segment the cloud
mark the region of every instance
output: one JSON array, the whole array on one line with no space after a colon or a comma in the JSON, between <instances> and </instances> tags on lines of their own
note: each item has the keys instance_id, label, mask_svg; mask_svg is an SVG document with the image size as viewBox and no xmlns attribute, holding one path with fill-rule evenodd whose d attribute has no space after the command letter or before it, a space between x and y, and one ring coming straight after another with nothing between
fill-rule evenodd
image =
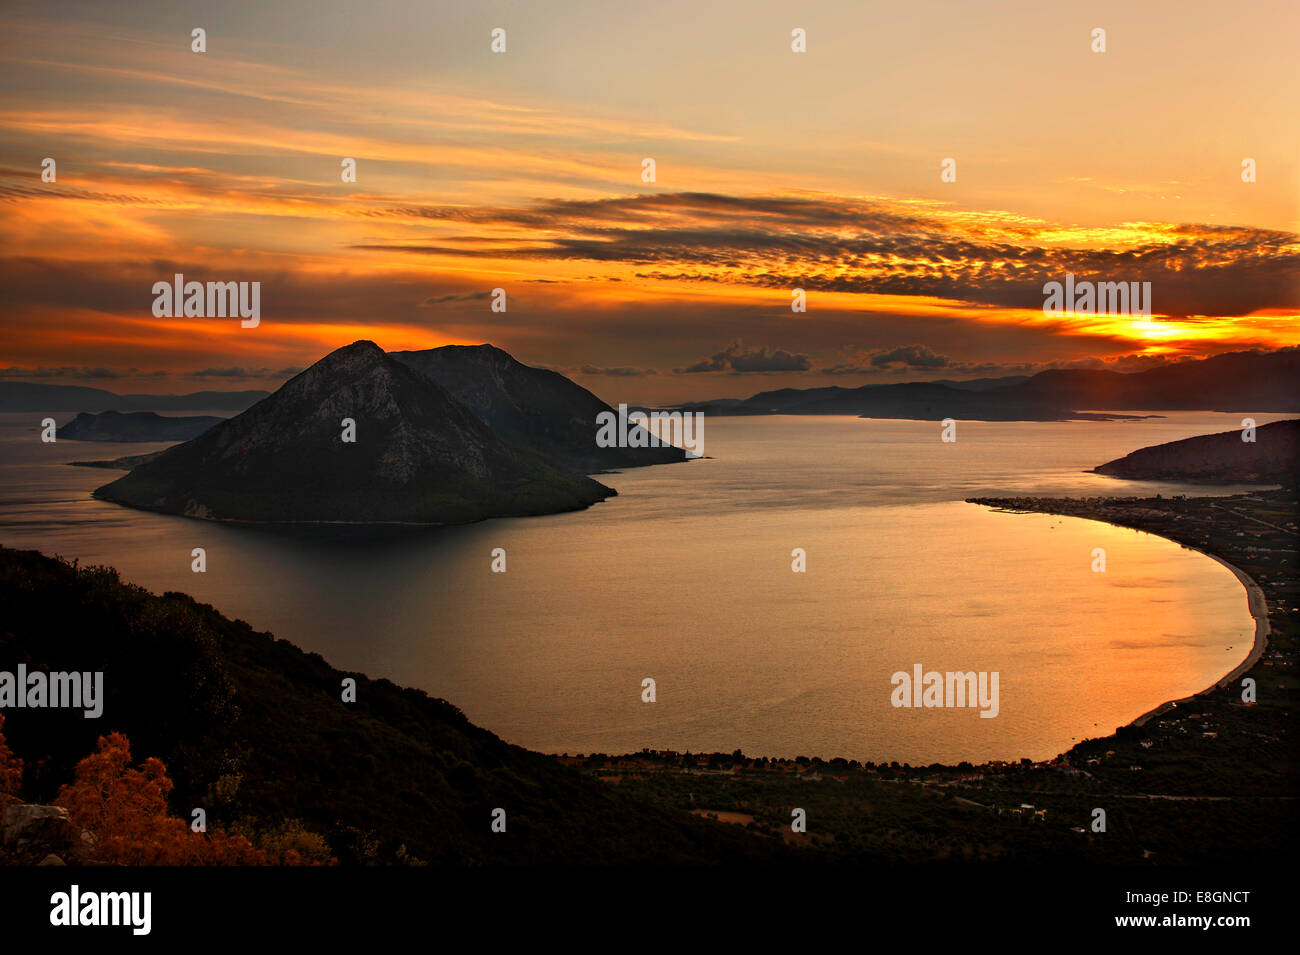
<instances>
[{"instance_id":1,"label":"cloud","mask_svg":"<svg viewBox=\"0 0 1300 955\"><path fill-rule=\"evenodd\" d=\"M1046 370L1067 369L1103 370L1123 373L1136 373L1183 362L1199 360L1203 356L1150 354L1018 362L974 361L959 360L937 353L927 345L917 344L888 349L862 350L846 349L846 360L817 369L818 373L829 375L851 375L906 374L909 380L927 380L936 376L924 375L917 379L917 372L943 372L939 377L961 380L979 377L1030 376ZM1252 349L1242 353L1262 353L1260 349Z\"/></svg>"},{"instance_id":2,"label":"cloud","mask_svg":"<svg viewBox=\"0 0 1300 955\"><path fill-rule=\"evenodd\" d=\"M1300 234L1278 230L1190 223L1125 223L1110 229L1081 229L1005 213L949 210L940 204L837 196L738 196L710 193L669 193L584 200L540 200L530 206L395 206L371 211L375 216L423 220L439 226L436 241L357 245L353 248L472 259L578 260L650 267L636 273L639 278L816 291L925 297L987 305L1041 309L1044 284L1073 273L1079 281L1151 281L1155 315L1179 317L1245 315L1265 308L1300 308L1300 291L1293 279L1300 266Z\"/></svg>"},{"instance_id":3,"label":"cloud","mask_svg":"<svg viewBox=\"0 0 1300 955\"><path fill-rule=\"evenodd\" d=\"M873 366L882 367L900 365L910 368L939 368L947 366L950 361L948 357L935 352L927 346L919 344L913 344L886 351L882 351L872 355L870 361Z\"/></svg>"},{"instance_id":4,"label":"cloud","mask_svg":"<svg viewBox=\"0 0 1300 955\"><path fill-rule=\"evenodd\" d=\"M957 362L923 344L911 344L888 349L850 350L852 356L850 360L819 369L821 373L833 375L872 374L883 370L894 371L930 370L956 368L961 369L965 363Z\"/></svg>"},{"instance_id":5,"label":"cloud","mask_svg":"<svg viewBox=\"0 0 1300 955\"><path fill-rule=\"evenodd\" d=\"M62 366L53 367L43 366L33 368L27 367L10 366L6 368L0 368L0 378L17 379L41 379L60 378L90 380L110 380L124 378L164 377L168 372L160 371L141 373L134 369L121 370L100 366L96 367Z\"/></svg>"},{"instance_id":6,"label":"cloud","mask_svg":"<svg viewBox=\"0 0 1300 955\"><path fill-rule=\"evenodd\" d=\"M265 368L247 368L240 366L232 366L220 368L208 368L190 372L183 376L188 379L201 380L208 379L237 380L288 379L304 370L297 367L289 367L277 369Z\"/></svg>"},{"instance_id":7,"label":"cloud","mask_svg":"<svg viewBox=\"0 0 1300 955\"><path fill-rule=\"evenodd\" d=\"M491 293L487 291L477 291L468 293L450 294L427 298L420 303L420 307L430 307L445 303L477 301L489 298Z\"/></svg>"},{"instance_id":8,"label":"cloud","mask_svg":"<svg viewBox=\"0 0 1300 955\"><path fill-rule=\"evenodd\" d=\"M735 374L771 372L801 372L812 368L812 359L806 355L793 353L780 349L771 349L764 347L757 349L746 349L738 338L720 352L684 368L673 369L675 374L718 372L727 372Z\"/></svg>"},{"instance_id":9,"label":"cloud","mask_svg":"<svg viewBox=\"0 0 1300 955\"><path fill-rule=\"evenodd\" d=\"M578 370L585 375L600 375L616 377L636 377L660 374L656 369L628 367L599 367L591 365L584 365Z\"/></svg>"}]
</instances>

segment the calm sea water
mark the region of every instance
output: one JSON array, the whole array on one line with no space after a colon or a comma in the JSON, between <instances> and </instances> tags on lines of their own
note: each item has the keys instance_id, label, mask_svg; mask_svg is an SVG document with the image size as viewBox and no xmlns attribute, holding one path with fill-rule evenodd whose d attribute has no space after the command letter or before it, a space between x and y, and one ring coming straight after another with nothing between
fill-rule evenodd
<instances>
[{"instance_id":1,"label":"calm sea water","mask_svg":"<svg viewBox=\"0 0 1300 955\"><path fill-rule=\"evenodd\" d=\"M551 753L618 753L650 748L926 762L1049 757L1082 738L1106 733L1160 703L1205 688L1246 657L1254 631L1244 591L1229 571L1208 558L1162 539L1085 520L995 513L961 501L971 495L1208 493L1204 488L1118 481L1082 471L1142 446L1239 426L1241 415L1182 414L1134 423L960 423L957 443L940 443L938 424L839 417L708 418L703 460L603 476L620 495L581 513L341 537L222 525L135 511L90 499L90 490L121 473L66 466L66 462L152 450L162 445L39 442L36 415L0 415L0 543L117 567L126 579L154 590L181 590L347 668L418 687L460 705L470 719L515 743ZM977 709L892 708L890 675L918 663L928 670L998 671L1000 713L982 720ZM207 549L207 574L191 573L191 548ZM507 573L491 573L491 551L507 550ZM807 573L791 572L793 548L807 551ZM1107 572L1093 574L1091 551L1106 548ZM642 703L642 680L657 683L657 703Z\"/></svg>"}]
</instances>

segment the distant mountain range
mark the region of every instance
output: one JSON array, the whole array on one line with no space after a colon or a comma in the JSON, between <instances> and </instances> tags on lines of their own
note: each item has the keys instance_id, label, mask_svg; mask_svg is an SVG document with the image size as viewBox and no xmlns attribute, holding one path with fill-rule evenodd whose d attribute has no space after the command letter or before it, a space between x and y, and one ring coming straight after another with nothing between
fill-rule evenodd
<instances>
[{"instance_id":1,"label":"distant mountain range","mask_svg":"<svg viewBox=\"0 0 1300 955\"><path fill-rule=\"evenodd\" d=\"M1195 437L1144 448L1094 468L1096 473L1122 478L1215 483L1262 483L1295 487L1300 476L1300 420L1286 420L1260 426L1256 429L1253 442L1243 441L1243 430L1237 430Z\"/></svg>"},{"instance_id":2,"label":"distant mountain range","mask_svg":"<svg viewBox=\"0 0 1300 955\"><path fill-rule=\"evenodd\" d=\"M372 342L362 340L328 355L245 412L215 426L198 437L141 462L125 476L94 491L96 497L136 507L211 519L260 522L455 523L494 517L544 514L582 508L616 494L582 472L595 464L623 466L685 460L685 453L674 449L614 449L610 455L595 447L596 412L609 407L562 376L529 368L492 346L388 355ZM355 442L343 441L345 418L353 422ZM469 403L463 403L438 381L443 377Z\"/></svg>"},{"instance_id":3,"label":"distant mountain range","mask_svg":"<svg viewBox=\"0 0 1300 955\"><path fill-rule=\"evenodd\" d=\"M115 411L97 413L81 412L70 422L57 429L56 436L61 440L120 442L184 441L197 436L225 419L211 416L194 416L168 417L148 412L123 413Z\"/></svg>"},{"instance_id":4,"label":"distant mountain range","mask_svg":"<svg viewBox=\"0 0 1300 955\"><path fill-rule=\"evenodd\" d=\"M97 464L134 469L94 493L103 499L142 508L212 519L265 522L444 523L558 512L586 507L616 493L586 475L612 469L685 460L685 452L675 448L603 448L596 446L597 415L613 410L596 396L556 372L526 366L492 345L458 346L390 354L363 340L333 352L242 413L163 453ZM1085 370L1049 370L1031 377L767 391L750 397L685 406L684 410L721 414L856 414L862 417L1014 421L1120 417L1120 410L1300 411L1300 348L1267 352L1239 352L1130 374ZM343 440L344 418L354 421L356 442ZM215 404L209 392L182 400ZM1224 467L1233 473L1249 465L1243 460ZM106 426L135 416L103 417ZM151 435L120 440L167 440Z\"/></svg>"},{"instance_id":5,"label":"distant mountain range","mask_svg":"<svg viewBox=\"0 0 1300 955\"><path fill-rule=\"evenodd\" d=\"M788 388L758 394L737 404L717 405L711 403L687 406L687 410L724 415L751 414L845 415L876 418L929 420L955 419L997 421L1047 421L1077 418L1110 418L1123 416L1106 414L1082 414L1052 402L1007 394L1007 388L972 389L934 382L916 382L885 385L870 385L854 389L827 387L803 390Z\"/></svg>"},{"instance_id":6,"label":"distant mountain range","mask_svg":"<svg viewBox=\"0 0 1300 955\"><path fill-rule=\"evenodd\" d=\"M126 411L175 411L198 410L242 411L269 394L265 390L229 391L204 391L181 395L117 394L104 390L90 387L18 382L0 382L0 412L32 412L37 413Z\"/></svg>"},{"instance_id":7,"label":"distant mountain range","mask_svg":"<svg viewBox=\"0 0 1300 955\"><path fill-rule=\"evenodd\" d=\"M720 415L761 414L855 414L863 417L938 420L945 418L976 420L1059 420L1118 417L1117 411L1203 411L1273 413L1300 412L1300 349L1290 348L1269 352L1236 352L1129 374L1100 370L1047 370L1030 377L869 385L857 388L829 387L767 391L742 400L730 399L691 404L683 408Z\"/></svg>"},{"instance_id":8,"label":"distant mountain range","mask_svg":"<svg viewBox=\"0 0 1300 955\"><path fill-rule=\"evenodd\" d=\"M1035 375L842 387L790 388L761 392L747 399L726 398L685 404L680 409L719 415L776 414L846 414L917 419L1052 420L1109 416L1122 411L1194 411L1300 413L1300 348L1287 348L1269 352L1235 352L1133 373L1077 369L1048 370ZM625 449L597 449L586 444L587 422L609 407L596 396L554 371L526 366L490 344L393 353L393 357L436 382L512 442L567 457L576 466L597 470L646 464L646 455L637 455L631 465ZM0 412L244 410L268 395L265 391L201 392L185 395L118 395L95 388L0 381ZM665 460L677 460L671 451L649 448Z\"/></svg>"}]
</instances>

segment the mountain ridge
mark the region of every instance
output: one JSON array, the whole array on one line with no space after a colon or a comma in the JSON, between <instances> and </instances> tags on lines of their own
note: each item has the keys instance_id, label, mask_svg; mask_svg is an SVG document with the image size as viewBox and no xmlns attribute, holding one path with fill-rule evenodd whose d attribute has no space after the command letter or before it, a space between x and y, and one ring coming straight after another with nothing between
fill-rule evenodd
<instances>
[{"instance_id":1,"label":"mountain ridge","mask_svg":"<svg viewBox=\"0 0 1300 955\"><path fill-rule=\"evenodd\" d=\"M1020 376L962 382L949 380L865 385L854 388L823 386L805 389L785 388L760 392L748 398L684 403L680 408L722 415L753 414L855 414L860 416L932 420L945 418L983 420L1064 420L1126 417L1122 411L1205 411L1256 413L1300 413L1300 392L1292 383L1300 379L1300 348L1291 347L1268 352L1248 351L1227 353L1136 372L1084 369L1047 369L1025 379Z\"/></svg>"}]
</instances>

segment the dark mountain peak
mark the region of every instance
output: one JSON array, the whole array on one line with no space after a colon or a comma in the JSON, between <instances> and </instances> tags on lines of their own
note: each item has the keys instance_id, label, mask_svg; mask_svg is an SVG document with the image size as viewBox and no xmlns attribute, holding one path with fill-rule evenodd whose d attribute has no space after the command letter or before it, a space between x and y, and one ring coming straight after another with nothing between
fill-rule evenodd
<instances>
[{"instance_id":1,"label":"dark mountain peak","mask_svg":"<svg viewBox=\"0 0 1300 955\"><path fill-rule=\"evenodd\" d=\"M388 356L377 344L369 340L359 340L351 344L339 348L324 356L297 377L308 373L323 374L351 374L369 369L383 363Z\"/></svg>"},{"instance_id":2,"label":"dark mountain peak","mask_svg":"<svg viewBox=\"0 0 1300 955\"><path fill-rule=\"evenodd\" d=\"M361 339L350 344L339 348L325 356L321 361L328 360L331 356L368 354L378 356L386 354L375 342L365 339Z\"/></svg>"}]
</instances>

